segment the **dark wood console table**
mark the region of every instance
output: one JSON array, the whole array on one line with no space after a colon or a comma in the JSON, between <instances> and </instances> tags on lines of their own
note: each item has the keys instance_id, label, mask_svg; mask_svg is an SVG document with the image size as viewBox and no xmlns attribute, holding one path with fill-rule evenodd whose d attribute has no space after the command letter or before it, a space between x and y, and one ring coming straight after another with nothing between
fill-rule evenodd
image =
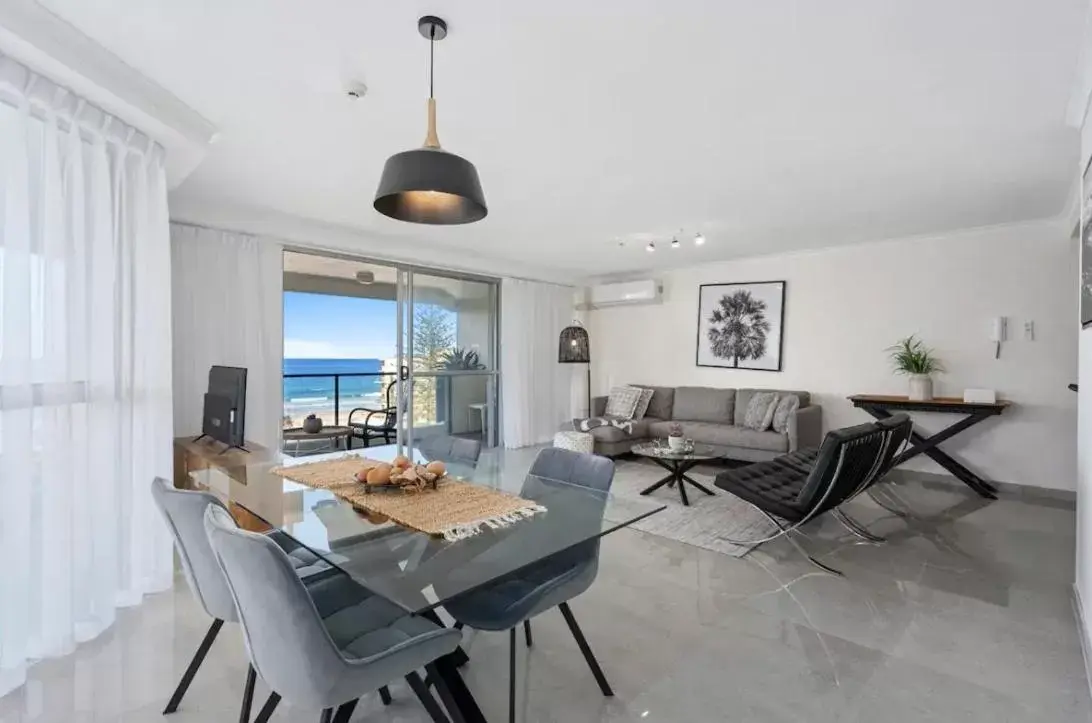
<instances>
[{"instance_id":1,"label":"dark wood console table","mask_svg":"<svg viewBox=\"0 0 1092 723\"><path fill-rule=\"evenodd\" d=\"M967 415L962 419L927 438L915 430L911 434L911 445L893 460L892 468L920 454L927 455L984 498L996 499L997 487L979 476L938 448L938 445L985 419L1002 414L1009 407L1009 402L981 403L964 402L962 398L941 397L926 401L913 401L904 396L866 395L855 395L848 398L852 403L878 419L885 419L897 412L929 412Z\"/></svg>"}]
</instances>

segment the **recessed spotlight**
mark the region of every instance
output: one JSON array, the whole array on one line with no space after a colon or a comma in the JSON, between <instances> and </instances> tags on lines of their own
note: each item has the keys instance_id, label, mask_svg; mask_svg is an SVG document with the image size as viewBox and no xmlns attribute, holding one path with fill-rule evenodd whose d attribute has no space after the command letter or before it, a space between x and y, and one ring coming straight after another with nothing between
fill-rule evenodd
<instances>
[{"instance_id":1,"label":"recessed spotlight","mask_svg":"<svg viewBox=\"0 0 1092 723\"><path fill-rule=\"evenodd\" d=\"M655 246L654 242L650 241L647 245L646 247L646 251L651 253L655 251Z\"/></svg>"},{"instance_id":2,"label":"recessed spotlight","mask_svg":"<svg viewBox=\"0 0 1092 723\"><path fill-rule=\"evenodd\" d=\"M703 234L699 233L694 237L694 243L699 246L704 244L706 240Z\"/></svg>"},{"instance_id":3,"label":"recessed spotlight","mask_svg":"<svg viewBox=\"0 0 1092 723\"><path fill-rule=\"evenodd\" d=\"M671 248L673 249L677 249L680 247L680 243L676 237L672 240L671 244Z\"/></svg>"}]
</instances>

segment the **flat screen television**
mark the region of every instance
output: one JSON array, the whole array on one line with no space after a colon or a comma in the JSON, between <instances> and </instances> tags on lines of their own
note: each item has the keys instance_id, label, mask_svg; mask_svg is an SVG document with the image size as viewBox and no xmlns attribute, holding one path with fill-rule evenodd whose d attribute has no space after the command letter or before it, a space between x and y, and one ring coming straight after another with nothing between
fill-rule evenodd
<instances>
[{"instance_id":1,"label":"flat screen television","mask_svg":"<svg viewBox=\"0 0 1092 723\"><path fill-rule=\"evenodd\" d=\"M212 366L209 373L207 392L204 397L202 431L202 437L209 437L231 447L243 448L245 429L245 410L247 369L238 367Z\"/></svg>"}]
</instances>

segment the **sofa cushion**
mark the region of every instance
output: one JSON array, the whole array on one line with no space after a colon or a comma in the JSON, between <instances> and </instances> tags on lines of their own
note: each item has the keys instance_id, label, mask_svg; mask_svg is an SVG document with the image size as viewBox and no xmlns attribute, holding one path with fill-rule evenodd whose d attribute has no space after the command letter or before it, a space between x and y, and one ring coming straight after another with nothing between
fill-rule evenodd
<instances>
[{"instance_id":1,"label":"sofa cushion","mask_svg":"<svg viewBox=\"0 0 1092 723\"><path fill-rule=\"evenodd\" d=\"M776 432L784 433L788 432L790 418L798 411L799 405L799 396L789 394L780 397L772 422L771 427Z\"/></svg>"},{"instance_id":2,"label":"sofa cushion","mask_svg":"<svg viewBox=\"0 0 1092 723\"><path fill-rule=\"evenodd\" d=\"M744 427L757 431L769 430L780 398L775 392L757 392L751 396L744 418Z\"/></svg>"},{"instance_id":3,"label":"sofa cushion","mask_svg":"<svg viewBox=\"0 0 1092 723\"><path fill-rule=\"evenodd\" d=\"M610 390L607 402L605 416L632 419L636 408L641 398L642 391L634 387L615 387Z\"/></svg>"},{"instance_id":4,"label":"sofa cushion","mask_svg":"<svg viewBox=\"0 0 1092 723\"><path fill-rule=\"evenodd\" d=\"M780 396L793 395L798 396L800 409L810 404L810 393L802 391L767 389L742 388L736 391L735 404L734 423L737 425L743 425L747 408L751 398L757 392L773 392Z\"/></svg>"},{"instance_id":5,"label":"sofa cushion","mask_svg":"<svg viewBox=\"0 0 1092 723\"><path fill-rule=\"evenodd\" d=\"M591 429L588 433L592 435L595 440L601 442L618 442L633 439L632 435L620 428L611 426L604 426Z\"/></svg>"},{"instance_id":6,"label":"sofa cushion","mask_svg":"<svg viewBox=\"0 0 1092 723\"><path fill-rule=\"evenodd\" d=\"M630 386L647 389L652 389L653 393L644 416L655 418L661 420L668 420L672 418L672 412L675 394L675 388L635 384Z\"/></svg>"},{"instance_id":7,"label":"sofa cushion","mask_svg":"<svg viewBox=\"0 0 1092 723\"><path fill-rule=\"evenodd\" d=\"M646 417L640 420L634 420L631 424L632 431L627 433L624 429L611 426L604 426L591 429L588 433L592 435L595 440L605 442L617 442L631 440L642 440L650 437L650 426L654 423L662 420Z\"/></svg>"},{"instance_id":8,"label":"sofa cushion","mask_svg":"<svg viewBox=\"0 0 1092 723\"><path fill-rule=\"evenodd\" d=\"M735 401L735 390L705 387L677 387L675 393L673 411L671 419L682 421L692 421L731 424L733 419L733 405Z\"/></svg>"},{"instance_id":9,"label":"sofa cushion","mask_svg":"<svg viewBox=\"0 0 1092 723\"><path fill-rule=\"evenodd\" d=\"M638 420L643 419L648 413L648 408L654 393L654 389L630 385L640 390L641 395L633 415L633 419Z\"/></svg>"},{"instance_id":10,"label":"sofa cushion","mask_svg":"<svg viewBox=\"0 0 1092 723\"><path fill-rule=\"evenodd\" d=\"M719 446L738 447L774 452L788 452L788 436L771 431L758 431L736 426L719 424L690 422L682 424L684 437L699 443L710 444Z\"/></svg>"}]
</instances>

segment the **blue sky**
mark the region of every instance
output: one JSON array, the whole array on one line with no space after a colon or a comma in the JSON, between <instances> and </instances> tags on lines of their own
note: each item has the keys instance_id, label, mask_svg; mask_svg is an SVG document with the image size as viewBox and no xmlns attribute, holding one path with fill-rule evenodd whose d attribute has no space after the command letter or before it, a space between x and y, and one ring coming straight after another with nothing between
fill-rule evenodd
<instances>
[{"instance_id":1,"label":"blue sky","mask_svg":"<svg viewBox=\"0 0 1092 723\"><path fill-rule=\"evenodd\" d=\"M396 326L396 306L394 301L291 292L284 292L284 358L342 358L353 359L370 358L382 359L395 356Z\"/></svg>"}]
</instances>

